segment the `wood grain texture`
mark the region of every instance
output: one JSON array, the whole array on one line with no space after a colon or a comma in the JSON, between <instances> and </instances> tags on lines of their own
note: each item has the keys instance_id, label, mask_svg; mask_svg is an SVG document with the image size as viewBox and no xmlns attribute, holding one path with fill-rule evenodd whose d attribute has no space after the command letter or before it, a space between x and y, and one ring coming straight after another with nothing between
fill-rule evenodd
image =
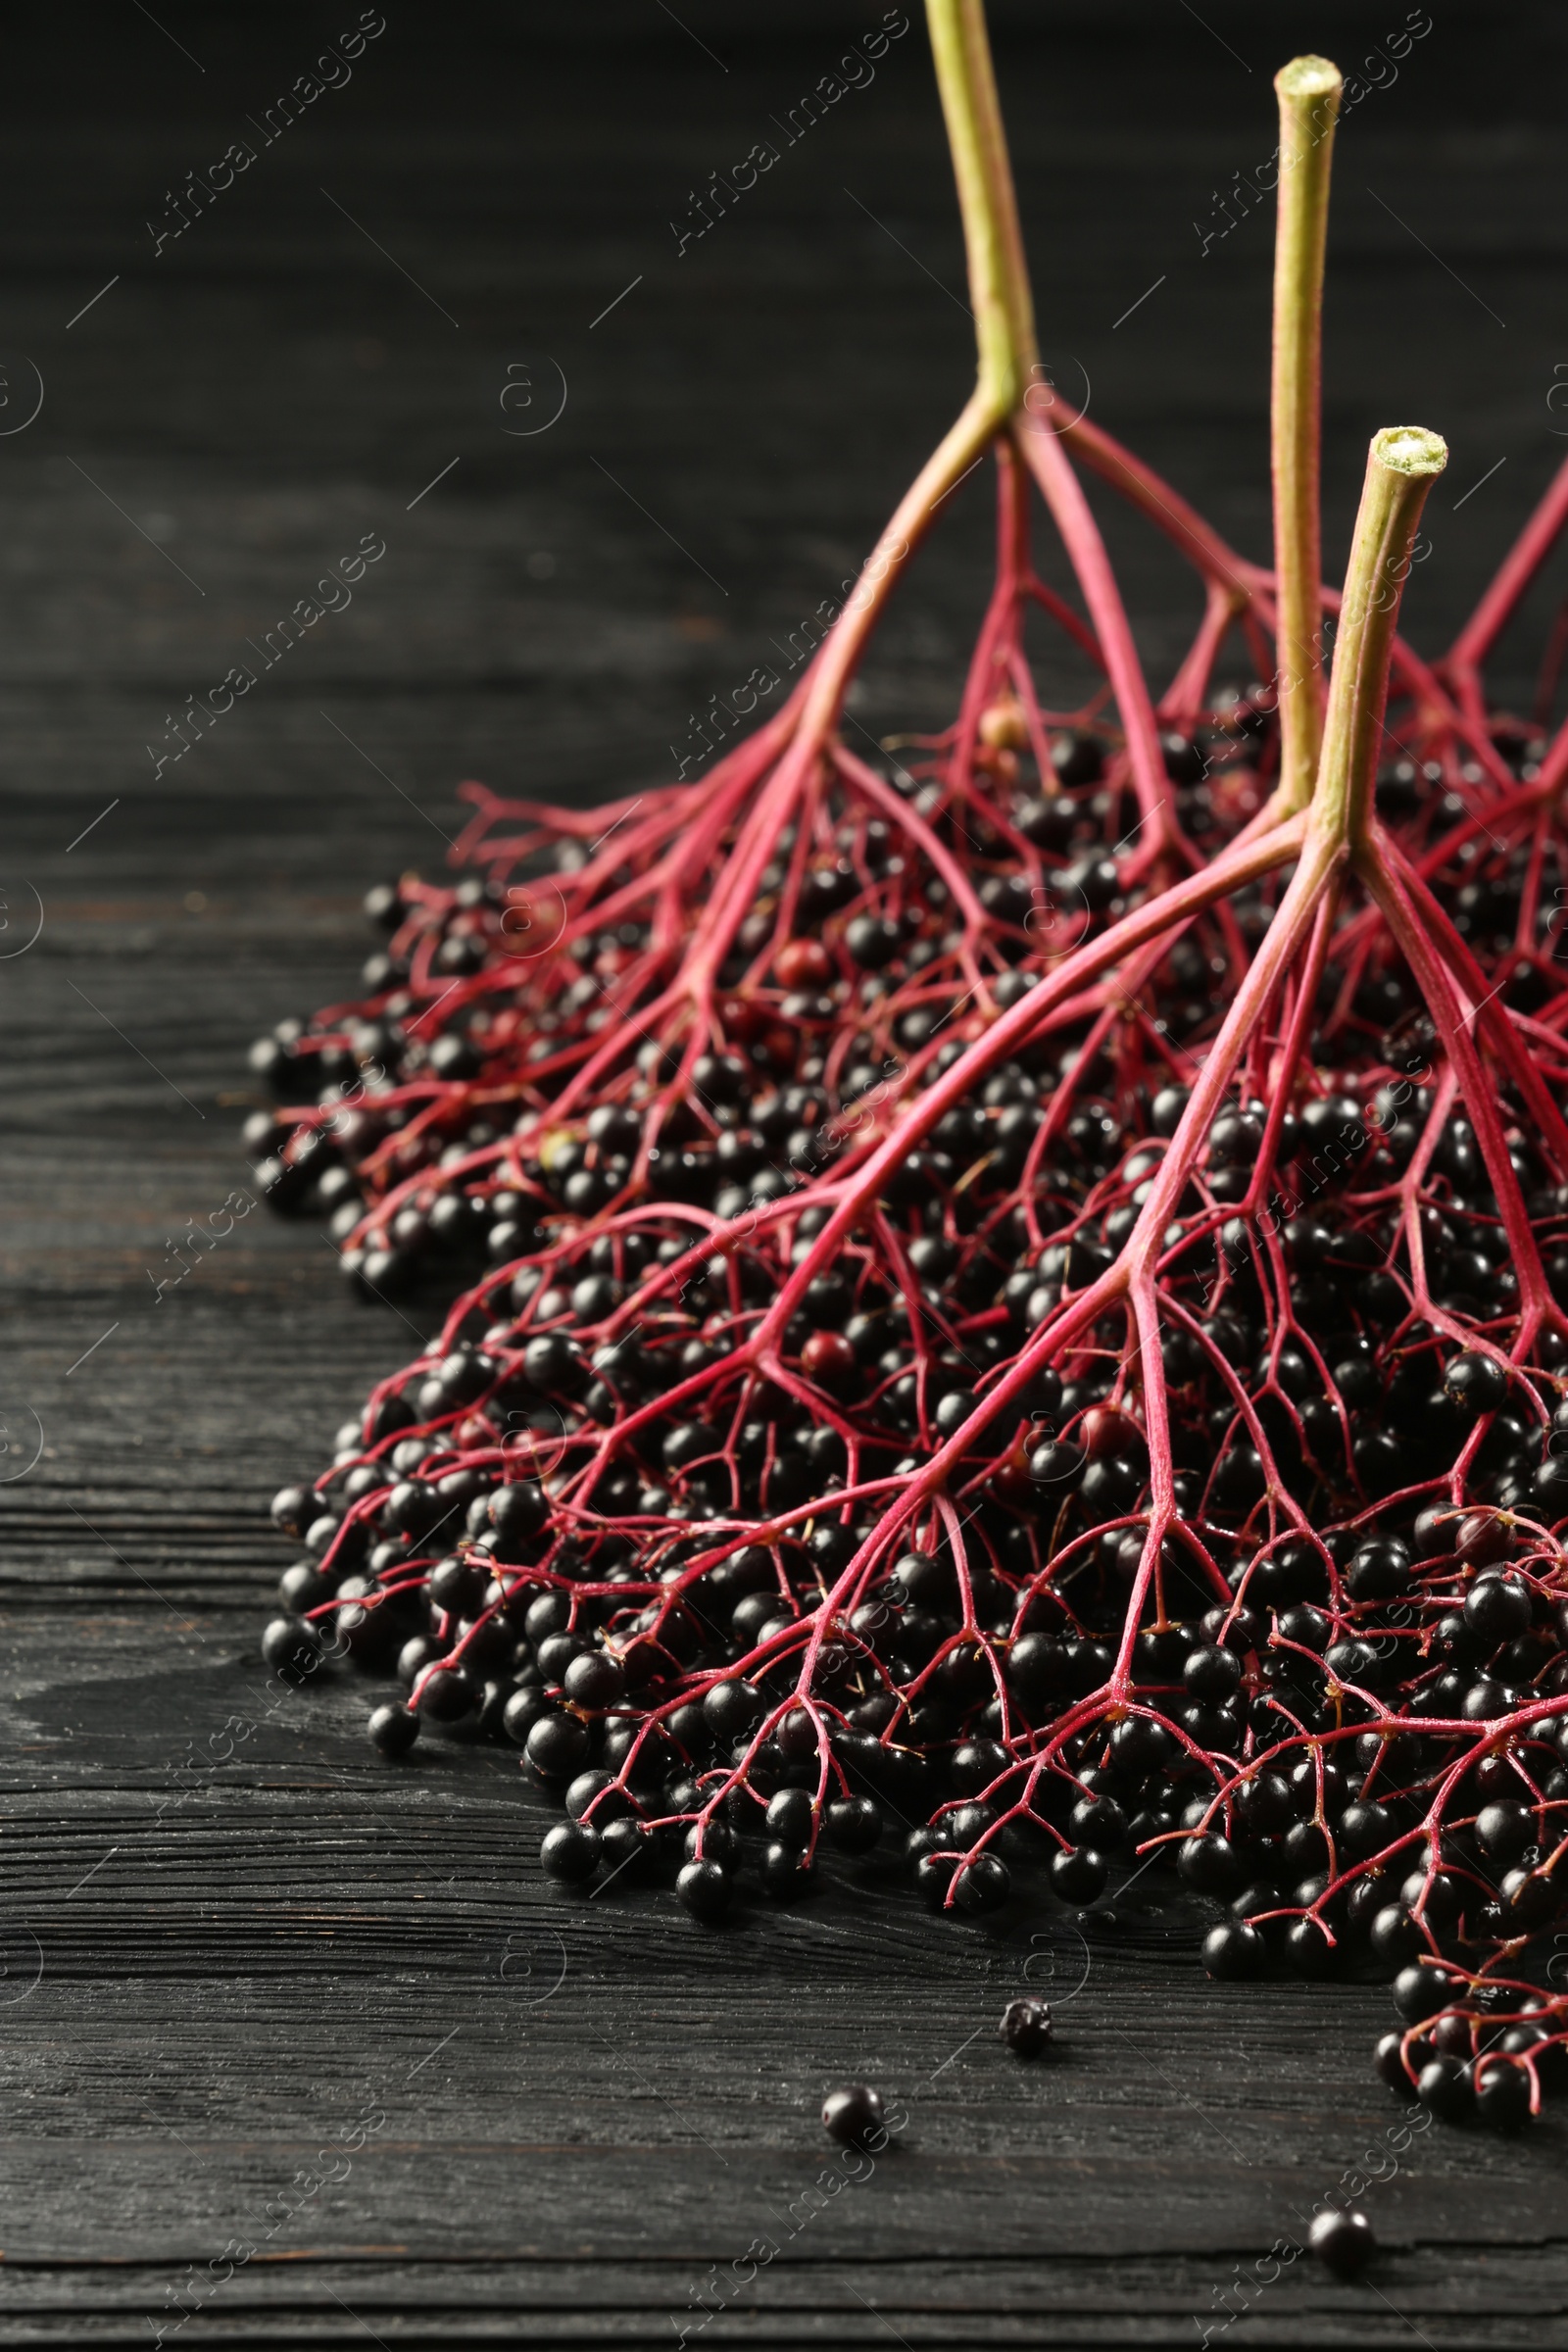
<instances>
[{"instance_id":1,"label":"wood grain texture","mask_svg":"<svg viewBox=\"0 0 1568 2352\"><path fill-rule=\"evenodd\" d=\"M1368 2286L1338 2286L1302 2260L1253 2295L1236 2286L1397 2123L1366 2063L1388 1997L1375 1985L1208 1987L1194 1962L1197 1912L1152 1879L1086 1930L1032 1896L983 1931L930 1922L885 1861L840 1871L808 1909L750 1905L716 1937L647 1889L563 1900L535 1860L549 1811L507 1754L452 1740L392 1771L364 1742L365 1684L286 1690L260 1666L256 1634L282 1564L263 1505L430 1325L343 1297L320 1230L253 1216L158 1304L167 1243L243 1185L244 1046L270 1021L352 988L367 883L443 854L461 777L579 799L668 776L689 710L737 682L851 570L966 380L959 247L918 32L684 261L667 221L880 13L821 5L766 24L616 5L520 25L503 11L396 13L355 72L159 257L143 224L308 63L327 20L97 12L13 33L0 215L7 399L40 368L43 414L0 447L2 948L44 918L36 944L0 958L5 1348L0 1359L0 2345L128 2344L631 2344L1189 2346L1221 2325L1238 2345L1568 2345L1567 2137L1557 2117L1513 2144L1426 2131L1366 2200L1389 2253ZM1251 554L1264 554L1267 223L1247 222L1200 263L1191 216L1272 145L1266 77L1290 47L1379 39L1381 13L1165 12L1008 14L1003 68L1049 353ZM1560 454L1545 402L1559 338L1561 25L1449 13L1347 128L1331 254L1327 547L1342 544L1368 430L1409 413L1450 434L1458 492L1504 455L1490 486L1439 520L1408 617L1435 647ZM871 730L944 714L985 580L987 492L976 482L872 657L855 718ZM207 741L155 781L145 745L366 530L388 542L378 569ZM838 2173L814 2116L825 2088L860 2078L904 2103L909 2125L866 2180ZM1154 668L1175 653L1187 585L1124 516L1106 520ZM561 422L530 442L505 436L505 367L554 358L570 389ZM1004 2000L1028 1984L1060 2004L1060 2056L1024 2068L995 2038Z\"/></svg>"}]
</instances>

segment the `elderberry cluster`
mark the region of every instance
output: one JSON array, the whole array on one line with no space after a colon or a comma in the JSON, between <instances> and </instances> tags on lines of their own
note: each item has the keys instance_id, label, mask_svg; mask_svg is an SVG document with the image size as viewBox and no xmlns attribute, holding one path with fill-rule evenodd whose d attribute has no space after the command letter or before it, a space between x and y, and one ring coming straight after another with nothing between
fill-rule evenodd
<instances>
[{"instance_id":1,"label":"elderberry cluster","mask_svg":"<svg viewBox=\"0 0 1568 2352\"><path fill-rule=\"evenodd\" d=\"M450 1293L543 1238L553 1214L584 1216L638 1199L696 1201L734 1216L746 1200L777 1198L822 1170L842 1143L834 1119L943 1069L973 1030L974 982L963 958L966 932L948 880L924 866L888 817L854 810L804 859L799 827L786 826L718 977L723 1042L684 1069L681 1045L649 1039L596 1083L593 1102L552 1120L551 1102L624 1009L620 993L651 959L652 924L644 918L577 932L555 955L539 947L540 876L516 878L506 848L449 891L408 877L368 894L366 914L392 938L365 966L368 1001L278 1026L251 1050L251 1068L286 1107L255 1113L245 1133L264 1196L279 1214L327 1215L345 1275L367 1296L386 1297L416 1283ZM941 761L891 765L887 778L961 858L984 914L990 1002L1003 1009L1126 904L1109 847L1126 824L1128 805L1107 739L1083 729L1056 734L1043 778L1025 745L1015 704L1002 704L975 760L998 809L957 808ZM1160 743L1181 813L1200 836L1243 819L1258 806L1257 760L1272 717L1232 689L1217 698L1221 721L1198 739L1167 731ZM1213 1023L1213 981L1224 960L1188 940L1172 950L1174 1034L1192 1038ZM551 847L558 872L580 870L582 847L570 838ZM767 958L787 893L791 927L760 985L756 966Z\"/></svg>"},{"instance_id":2,"label":"elderberry cluster","mask_svg":"<svg viewBox=\"0 0 1568 2352\"><path fill-rule=\"evenodd\" d=\"M438 1343L373 1394L315 1487L284 1490L273 1513L303 1546L263 1647L288 1673L341 1654L388 1683L369 1735L392 1757L429 1732L507 1741L565 1811L540 1849L547 1874L581 1886L662 1870L695 1918L808 1889L823 1852L895 1854L920 1898L967 1916L1038 1899L1091 1906L1126 1873L1169 1867L1206 1911L1211 1974L1382 1972L1402 2023L1378 2067L1444 2114L1509 2124L1535 2108L1568 2038L1568 1998L1534 1989L1568 1894L1568 1052L1550 750L1506 714L1476 722L1424 688L1391 704L1375 825L1314 866L1311 823L1271 796L1282 749L1269 690L1208 696L1202 640L1164 704L1165 732L1127 744L1098 712L1043 713L1021 649L1029 573L1015 503L959 720L909 758L868 766L825 726L793 744L794 705L702 780L594 819L475 799L455 890L405 879L368 902L388 936L359 1004L282 1026L252 1057L279 1102L248 1131L275 1206L329 1215L345 1272L368 1295L422 1281L457 1297Z\"/></svg>"},{"instance_id":3,"label":"elderberry cluster","mask_svg":"<svg viewBox=\"0 0 1568 2352\"><path fill-rule=\"evenodd\" d=\"M376 1709L371 1737L396 1753L425 1725L512 1738L569 1816L546 1840L545 1867L565 1880L670 1858L689 1908L716 1918L740 1870L774 1893L809 1884L819 1838L853 1854L899 1831L922 1893L973 1913L998 1906L1038 1860L1059 1900L1093 1903L1118 1862L1164 1848L1190 1887L1229 1908L1206 1947L1215 1974L1252 1973L1270 1958L1312 1974L1348 1952L1394 1967L1435 1933L1479 1942L1557 1917L1546 1808L1568 1800L1554 1734L1476 1767L1476 1821L1457 1823L1435 1867L1414 1833L1464 1741L1419 1732L1422 1718L1485 1723L1566 1687L1561 1556L1544 1533L1568 1471L1496 1360L1410 1323L1405 1259L1369 1259L1360 1195L1382 1191L1432 1136L1433 1092L1385 1078L1370 1103L1327 1094L1289 1115L1278 1163L1301 1198L1270 1232L1224 1215L1262 1141L1265 1106L1243 1100L1213 1122L1194 1175L1192 1264L1173 1226L1167 1284L1192 1319L1163 1342L1180 1506L1200 1545L1169 1540L1135 1643L1134 1696L1152 1712L1086 1723L1039 1773L1033 1761L1055 1725L1108 1676L1142 1549L1150 1464L1117 1327L1096 1333L1059 1371L1046 1366L974 1452L961 1547L938 1527L891 1558L817 1651L812 1711L790 1703L810 1620L874 1525L833 1499L850 1483L907 1474L957 1430L1035 1325L1107 1267L1186 1104L1180 1087L1138 1093L1124 1038L1108 1053L1046 1042L998 1069L906 1164L881 1209L898 1250L853 1241L807 1288L782 1352L830 1405L830 1415L744 1370L662 1415L657 1401L724 1362L824 1222L818 1206L712 1254L678 1214L623 1218L485 1282L440 1352L380 1392L319 1490L277 1499L312 1557L287 1573L273 1662L309 1657L328 1624L358 1661L396 1673L409 1695ZM1485 1320L1510 1307L1502 1253L1459 1242L1494 1227L1467 1122L1450 1116L1428 1154L1441 1310ZM1251 1404L1270 1464L1327 1540L1262 1532L1263 1454L1242 1431L1239 1396ZM1375 1505L1448 1462L1476 1432L1468 1509ZM1486 1788L1522 1772L1539 1800L1487 1811ZM734 1523L793 1514L790 1535L747 1544ZM622 1308L668 1267L626 1334ZM1410 1729L1388 1729L1387 1691L1400 1692ZM574 1481L580 1510L567 1524L554 1498ZM1549 1233L1560 1204L1539 1189L1532 1198ZM1216 1763L1236 1786L1215 1803Z\"/></svg>"}]
</instances>

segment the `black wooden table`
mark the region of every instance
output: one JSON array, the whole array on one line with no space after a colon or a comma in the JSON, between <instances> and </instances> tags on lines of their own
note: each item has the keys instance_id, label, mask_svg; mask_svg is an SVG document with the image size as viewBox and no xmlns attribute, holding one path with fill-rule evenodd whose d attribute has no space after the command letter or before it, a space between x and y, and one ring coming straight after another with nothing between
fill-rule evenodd
<instances>
[{"instance_id":1,"label":"black wooden table","mask_svg":"<svg viewBox=\"0 0 1568 2352\"><path fill-rule=\"evenodd\" d=\"M968 380L960 253L919 24L707 236L676 251L693 191L742 158L881 10L681 8L405 10L286 125L273 105L355 16L273 8L220 21L175 1L8 25L0 233L0 790L5 1102L0 1919L0 2343L237 2343L1173 2344L1568 2344L1564 2123L1553 2117L1513 2145L1432 2130L1389 2154L1395 2117L1366 2063L1388 2000L1375 1986L1208 1987L1175 1899L1138 1889L1084 1933L1052 1907L981 1931L929 1921L888 1864L708 1936L660 1892L564 1900L537 1870L545 1808L507 1754L450 1743L391 1771L366 1745L364 1687L286 1691L260 1667L256 1633L286 1555L264 1520L270 1490L318 1464L367 1384L410 1353L420 1319L349 1301L321 1232L251 1214L176 1288L172 1246L239 1188L249 1038L352 987L368 882L443 857L461 778L576 799L670 777L694 709L743 680L854 566ZM1003 60L1049 359L1251 553L1266 552L1267 220L1248 218L1202 252L1217 194L1272 149L1270 72L1298 45L1351 58L1402 22L1403 8L1224 10L1019 10ZM1343 132L1329 318L1329 548L1342 548L1370 428L1414 416L1454 443L1408 620L1436 649L1563 450L1562 26L1548 11L1437 8L1432 29ZM976 480L872 656L855 717L871 731L944 716L985 582L988 493ZM178 716L368 532L387 553L220 724L176 761ZM1359 2163L1386 2258L1360 2287L1268 2256ZM865 2178L831 2164L815 2108L843 2079L875 2081L909 2121ZM1192 591L1160 548L1106 514L1153 667L1173 654ZM1030 1984L1059 2004L1060 2059L1024 2068L995 2038L1004 1999ZM220 188L231 140L256 159Z\"/></svg>"}]
</instances>

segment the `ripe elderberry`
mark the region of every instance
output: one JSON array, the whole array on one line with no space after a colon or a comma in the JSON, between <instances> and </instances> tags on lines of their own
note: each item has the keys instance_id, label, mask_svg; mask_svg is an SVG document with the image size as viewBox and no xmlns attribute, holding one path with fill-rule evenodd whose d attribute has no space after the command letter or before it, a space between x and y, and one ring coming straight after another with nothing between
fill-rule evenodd
<instances>
[{"instance_id":1,"label":"ripe elderberry","mask_svg":"<svg viewBox=\"0 0 1568 2352\"><path fill-rule=\"evenodd\" d=\"M1377 2239L1370 2221L1358 2207L1346 2211L1332 2210L1320 2213L1314 2218L1309 2233L1310 2251L1330 2270L1338 2276L1348 2278L1358 2276L1369 2264L1377 2249Z\"/></svg>"},{"instance_id":2,"label":"ripe elderberry","mask_svg":"<svg viewBox=\"0 0 1568 2352\"><path fill-rule=\"evenodd\" d=\"M824 2100L821 2113L823 2128L831 2138L846 2146L862 2145L884 2127L884 2104L879 2092L866 2084L854 2084L830 2092Z\"/></svg>"},{"instance_id":3,"label":"ripe elderberry","mask_svg":"<svg viewBox=\"0 0 1568 2352\"><path fill-rule=\"evenodd\" d=\"M1030 2059L1043 2055L1054 2039L1054 2024L1049 2006L1044 2000L1034 1996L1024 1996L1010 2002L1003 2015L999 2029L1001 2036L1008 2048L1021 2058Z\"/></svg>"}]
</instances>

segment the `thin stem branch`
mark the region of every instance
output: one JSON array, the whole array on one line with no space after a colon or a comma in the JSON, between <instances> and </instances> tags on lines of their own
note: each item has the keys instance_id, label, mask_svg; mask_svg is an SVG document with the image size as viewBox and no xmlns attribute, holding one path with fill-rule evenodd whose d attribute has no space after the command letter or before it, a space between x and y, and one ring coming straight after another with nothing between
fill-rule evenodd
<instances>
[{"instance_id":1,"label":"thin stem branch","mask_svg":"<svg viewBox=\"0 0 1568 2352\"><path fill-rule=\"evenodd\" d=\"M1479 668L1568 521L1568 461L1564 462L1453 645L1443 667L1451 679L1468 715L1481 725L1485 721L1484 702L1480 691Z\"/></svg>"},{"instance_id":2,"label":"thin stem branch","mask_svg":"<svg viewBox=\"0 0 1568 2352\"><path fill-rule=\"evenodd\" d=\"M1135 856L1140 873L1172 846L1176 836L1171 789L1160 753L1154 710L1111 564L1080 482L1062 449L1059 436L1042 429L1026 415L1017 419L1017 445L1048 505L1073 565L1091 616L1123 725L1133 785L1146 837Z\"/></svg>"}]
</instances>

